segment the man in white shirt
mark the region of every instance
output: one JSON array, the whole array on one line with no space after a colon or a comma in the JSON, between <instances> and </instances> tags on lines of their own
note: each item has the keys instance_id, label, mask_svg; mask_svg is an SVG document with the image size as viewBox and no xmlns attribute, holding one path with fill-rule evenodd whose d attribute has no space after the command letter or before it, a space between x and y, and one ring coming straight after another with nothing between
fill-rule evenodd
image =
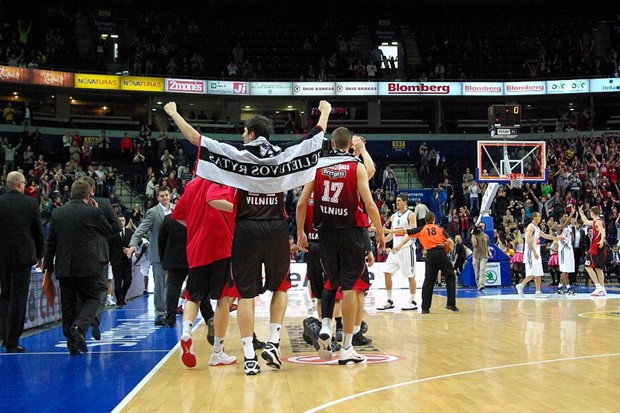
<instances>
[{"instance_id":1,"label":"man in white shirt","mask_svg":"<svg viewBox=\"0 0 620 413\"><path fill-rule=\"evenodd\" d=\"M425 224L425 219L426 213L430 211L427 207L426 205L421 202L419 202L415 207L414 212L416 216L417 220L417 226L424 226Z\"/></svg>"}]
</instances>

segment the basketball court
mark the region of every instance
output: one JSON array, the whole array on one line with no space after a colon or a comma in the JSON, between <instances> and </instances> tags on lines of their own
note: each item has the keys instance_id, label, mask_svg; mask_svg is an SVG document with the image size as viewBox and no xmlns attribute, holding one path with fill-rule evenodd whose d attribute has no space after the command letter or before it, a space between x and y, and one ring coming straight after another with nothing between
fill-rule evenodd
<instances>
[{"instance_id":1,"label":"basketball court","mask_svg":"<svg viewBox=\"0 0 620 413\"><path fill-rule=\"evenodd\" d=\"M607 297L589 297L590 288L579 287L575 297L556 296L551 286L543 289L546 299L533 299L533 288L526 289L525 299L520 299L513 288L489 288L483 294L471 289L458 289L457 302L460 314L445 310L445 289L436 289L430 315L398 310L408 300L408 289L394 290L395 310L378 311L375 307L386 300L385 290L371 290L366 298L368 334L374 343L358 350L368 356L368 363L344 366L322 362L301 337L303 319L307 316L311 303L305 291L291 291L281 346L284 360L281 370L272 370L261 361L261 374L245 377L241 363L219 367L208 367L209 351L204 323L197 327L193 338L198 360L197 368L188 369L182 365L177 344L181 334L181 315L177 320L177 328L155 327L152 297L134 299L122 310L109 309L104 314L102 341L88 340L89 354L72 357L68 355L60 325L22 339L27 354L0 354L0 412L37 411L141 412L152 411L186 412L219 411L267 412L358 411L617 411L617 385L620 381L620 353L617 342L620 325L620 289L611 287ZM257 299L257 333L262 340L268 336L268 296ZM226 342L226 352L239 357L243 354L234 311Z\"/></svg>"}]
</instances>

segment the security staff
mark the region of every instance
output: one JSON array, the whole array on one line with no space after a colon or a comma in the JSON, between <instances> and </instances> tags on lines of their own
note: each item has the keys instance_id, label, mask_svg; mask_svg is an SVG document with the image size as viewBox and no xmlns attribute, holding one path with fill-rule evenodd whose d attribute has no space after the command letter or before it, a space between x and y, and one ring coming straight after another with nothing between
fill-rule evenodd
<instances>
[{"instance_id":1,"label":"security staff","mask_svg":"<svg viewBox=\"0 0 620 413\"><path fill-rule=\"evenodd\" d=\"M440 270L445 278L448 295L446 309L456 312L460 311L456 305L456 287L455 274L445 249L446 245L450 244L452 249L454 244L443 228L435 224L435 213L428 211L425 216L425 226L404 230L390 230L390 232L399 235L410 235L392 250L397 253L403 245L405 245L409 237L417 238L427 252L427 257L425 263L425 278L422 290L422 314L429 314L431 305L434 287Z\"/></svg>"}]
</instances>

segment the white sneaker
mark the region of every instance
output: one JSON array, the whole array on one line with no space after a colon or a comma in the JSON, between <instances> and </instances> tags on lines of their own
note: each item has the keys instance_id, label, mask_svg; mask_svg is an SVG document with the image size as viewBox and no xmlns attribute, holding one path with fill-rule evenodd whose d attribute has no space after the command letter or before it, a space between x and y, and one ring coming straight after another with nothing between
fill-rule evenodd
<instances>
[{"instance_id":1,"label":"white sneaker","mask_svg":"<svg viewBox=\"0 0 620 413\"><path fill-rule=\"evenodd\" d=\"M197 362L195 354L193 348L192 338L190 334L186 333L181 337L180 347L181 349L181 359L184 365L189 368L192 368L196 366Z\"/></svg>"},{"instance_id":2,"label":"white sneaker","mask_svg":"<svg viewBox=\"0 0 620 413\"><path fill-rule=\"evenodd\" d=\"M366 356L358 354L355 350L353 346L351 346L347 349L341 348L340 351L338 363L341 365L345 365L349 363L359 363L366 362Z\"/></svg>"},{"instance_id":3,"label":"white sneaker","mask_svg":"<svg viewBox=\"0 0 620 413\"><path fill-rule=\"evenodd\" d=\"M607 294L605 289L603 288L598 288L593 292L592 291L591 296L604 296Z\"/></svg>"},{"instance_id":4,"label":"white sneaker","mask_svg":"<svg viewBox=\"0 0 620 413\"><path fill-rule=\"evenodd\" d=\"M521 284L516 284L515 287L519 296L522 297L524 297L524 286Z\"/></svg>"},{"instance_id":5,"label":"white sneaker","mask_svg":"<svg viewBox=\"0 0 620 413\"><path fill-rule=\"evenodd\" d=\"M318 354L320 358L326 361L331 361L333 356L331 348L331 331L329 327L323 326L320 331L318 339L318 343L319 347Z\"/></svg>"},{"instance_id":6,"label":"white sneaker","mask_svg":"<svg viewBox=\"0 0 620 413\"><path fill-rule=\"evenodd\" d=\"M114 299L111 295L107 295L107 299L106 304L108 306L116 306L116 301Z\"/></svg>"},{"instance_id":7,"label":"white sneaker","mask_svg":"<svg viewBox=\"0 0 620 413\"><path fill-rule=\"evenodd\" d=\"M540 299L545 298L547 297L540 291L536 291L534 295L535 300L536 299Z\"/></svg>"},{"instance_id":8,"label":"white sneaker","mask_svg":"<svg viewBox=\"0 0 620 413\"><path fill-rule=\"evenodd\" d=\"M229 365L235 363L237 359L235 356L231 356L225 353L224 350L217 352L213 352L210 357L209 364L212 366Z\"/></svg>"}]
</instances>

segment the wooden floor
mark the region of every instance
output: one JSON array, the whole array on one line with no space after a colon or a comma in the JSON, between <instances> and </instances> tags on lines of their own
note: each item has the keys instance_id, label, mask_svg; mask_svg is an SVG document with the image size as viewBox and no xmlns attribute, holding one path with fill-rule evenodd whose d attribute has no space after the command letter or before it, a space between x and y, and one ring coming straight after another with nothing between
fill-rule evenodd
<instances>
[{"instance_id":1,"label":"wooden floor","mask_svg":"<svg viewBox=\"0 0 620 413\"><path fill-rule=\"evenodd\" d=\"M590 298L586 292L573 299L550 295L548 299L534 300L530 293L523 301L510 291L503 290L503 296L488 288L485 296L469 291L470 298L458 298L459 314L444 310L446 298L435 294L431 314L394 311L380 312L374 308L385 300L385 291L371 291L366 301L368 330L367 336L374 340L372 346L358 350L379 360L385 355L398 357L394 361L375 364L341 366L284 362L281 370L272 370L261 361L261 374L249 377L244 375L242 363L223 367L208 367L208 360L211 348L204 339L207 330L200 326L194 335L194 345L198 358L198 367L189 370L181 364L177 348L125 401L118 410L126 412L299 412L323 410L337 412L549 412L608 412L620 410L620 294L611 294L606 298ZM307 300L302 292L291 293L289 316L282 337L282 357L312 356L316 353L299 338ZM231 317L226 346L227 353L243 358L236 318ZM269 327L267 318L259 318L256 329L259 336L266 339ZM397 304L406 302L407 294L403 289L394 297Z\"/></svg>"}]
</instances>

